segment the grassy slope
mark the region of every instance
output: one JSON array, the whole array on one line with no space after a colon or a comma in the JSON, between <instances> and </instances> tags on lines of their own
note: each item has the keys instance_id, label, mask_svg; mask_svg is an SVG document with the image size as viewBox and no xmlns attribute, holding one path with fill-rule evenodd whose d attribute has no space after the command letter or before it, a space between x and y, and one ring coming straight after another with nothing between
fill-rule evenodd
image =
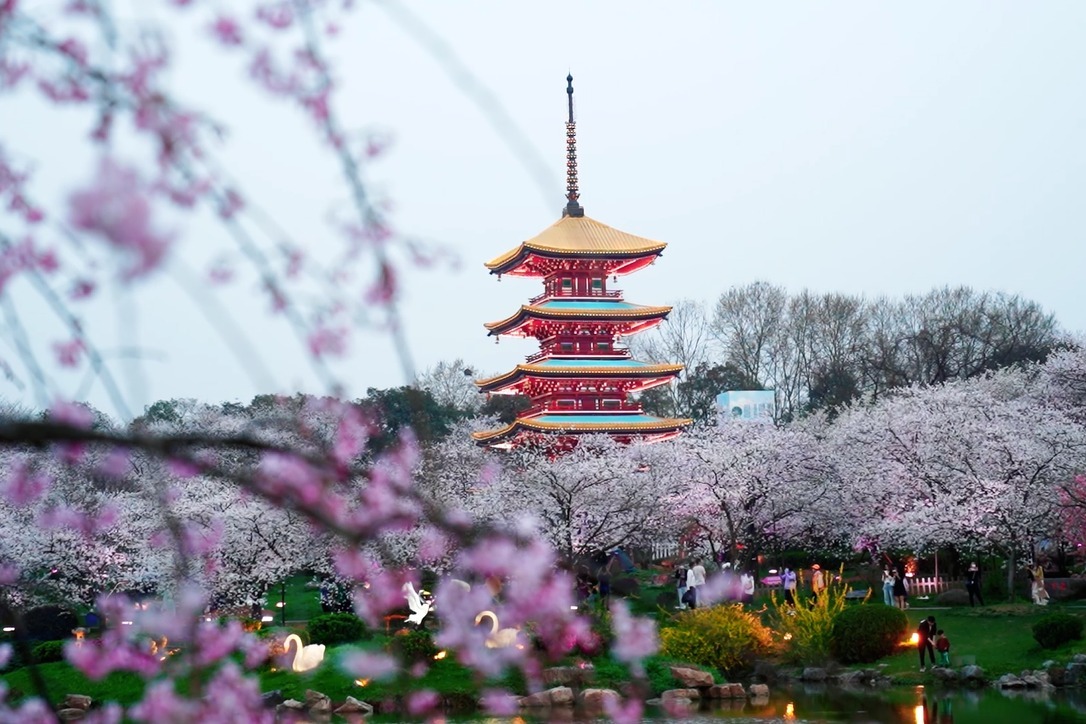
<instances>
[{"instance_id":1,"label":"grassy slope","mask_svg":"<svg viewBox=\"0 0 1086 724\"><path fill-rule=\"evenodd\" d=\"M1000 605L974 609L960 608L927 611L911 609L907 612L910 623L910 633L915 630L922 618L930 614L936 616L938 626L946 631L952 645L951 656L968 655L992 677L1005 673L1019 673L1025 669L1037 669L1045 660L1066 661L1075 653L1086 651L1086 641L1073 642L1056 649L1041 649L1032 636L1032 625L1043 616L1054 611L1062 611L1081 616L1086 613L1083 609L1052 606L1043 609L1028 605ZM904 647L902 653L882 660L887 666L887 673L903 683L923 683L929 676L919 672L919 659L916 647Z\"/></svg>"}]
</instances>

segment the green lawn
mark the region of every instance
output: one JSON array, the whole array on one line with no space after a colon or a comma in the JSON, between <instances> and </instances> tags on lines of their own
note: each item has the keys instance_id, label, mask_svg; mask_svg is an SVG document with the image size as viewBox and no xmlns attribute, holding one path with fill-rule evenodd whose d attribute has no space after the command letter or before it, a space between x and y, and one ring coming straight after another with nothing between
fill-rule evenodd
<instances>
[{"instance_id":1,"label":"green lawn","mask_svg":"<svg viewBox=\"0 0 1086 724\"><path fill-rule=\"evenodd\" d=\"M1027 604L1003 605L974 608L951 608L940 610L910 609L907 613L910 623L909 633L915 631L921 619L931 614L936 617L938 627L944 629L952 645L951 656L972 656L990 677L1008 673L1019 673L1025 669L1037 669L1046 660L1065 662L1075 653L1086 652L1086 641L1073 642L1056 649L1041 649L1032 636L1032 625L1046 614L1058 611L1084 616L1086 609L1054 605L1042 608ZM903 647L902 653L886 658L879 662L887 664L886 673L902 683L920 684L929 679L931 675L919 673L919 657L915 646Z\"/></svg>"}]
</instances>

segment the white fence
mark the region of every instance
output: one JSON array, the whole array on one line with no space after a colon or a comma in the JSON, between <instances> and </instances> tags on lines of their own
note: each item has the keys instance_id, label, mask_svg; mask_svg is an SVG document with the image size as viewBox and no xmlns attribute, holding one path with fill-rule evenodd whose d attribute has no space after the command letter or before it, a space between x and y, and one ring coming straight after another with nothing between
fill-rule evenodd
<instances>
[{"instance_id":1,"label":"white fence","mask_svg":"<svg viewBox=\"0 0 1086 724\"><path fill-rule=\"evenodd\" d=\"M941 577L914 577L906 579L910 597L919 596L933 596L949 589L956 588L964 589L964 580L949 579ZM872 584L872 599L881 600L882 594L882 584ZM759 592L766 593L772 590L779 590L781 586L765 586L758 584ZM865 590L864 583L854 582L849 585L854 592ZM809 573L805 577L805 585L799 588L809 588Z\"/></svg>"}]
</instances>

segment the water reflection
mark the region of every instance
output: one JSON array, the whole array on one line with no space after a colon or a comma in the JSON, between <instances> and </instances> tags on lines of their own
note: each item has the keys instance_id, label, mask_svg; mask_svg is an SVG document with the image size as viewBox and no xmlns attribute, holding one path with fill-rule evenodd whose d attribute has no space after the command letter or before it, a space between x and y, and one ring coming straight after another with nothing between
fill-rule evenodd
<instances>
[{"instance_id":1,"label":"water reflection","mask_svg":"<svg viewBox=\"0 0 1086 724\"><path fill-rule=\"evenodd\" d=\"M726 720L732 724L769 720L805 722L886 722L892 724L987 724L1003 722L1026 724L1086 723L1086 695L1081 692L1059 692L1045 697L1035 692L1007 695L993 689L961 690L894 688L878 691L818 686L807 686L775 691L771 697L760 702L728 701L704 703L700 709L680 721ZM663 723L678 722L659 711L648 711L648 720Z\"/></svg>"}]
</instances>

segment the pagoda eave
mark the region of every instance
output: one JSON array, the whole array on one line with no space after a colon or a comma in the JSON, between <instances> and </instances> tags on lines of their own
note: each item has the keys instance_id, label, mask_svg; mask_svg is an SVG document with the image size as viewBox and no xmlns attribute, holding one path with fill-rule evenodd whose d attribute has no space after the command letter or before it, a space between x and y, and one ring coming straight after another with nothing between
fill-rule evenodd
<instances>
[{"instance_id":1,"label":"pagoda eave","mask_svg":"<svg viewBox=\"0 0 1086 724\"><path fill-rule=\"evenodd\" d=\"M559 254L533 250L523 254L504 264L492 268L487 265L492 275L534 278L547 276L556 272L580 267L591 269L608 276L617 276L630 274L652 264L663 251L657 251L650 254L624 257L611 254L604 256L585 254L571 259L569 254Z\"/></svg>"},{"instance_id":2,"label":"pagoda eave","mask_svg":"<svg viewBox=\"0 0 1086 724\"><path fill-rule=\"evenodd\" d=\"M640 307L625 310L605 309L597 311L566 309L547 309L541 306L531 306L525 305L512 315L500 321L484 324L490 336L505 334L518 335L517 329L525 326L546 323L575 323L592 322L615 323L615 334L628 334L634 331L642 331L663 321L671 311L671 306L649 307ZM533 330L519 333L519 336L536 336Z\"/></svg>"},{"instance_id":3,"label":"pagoda eave","mask_svg":"<svg viewBox=\"0 0 1086 724\"><path fill-rule=\"evenodd\" d=\"M519 418L512 423L496 430L473 432L472 437L478 444L494 446L507 441L512 441L524 434L538 433L565 435L605 434L658 441L676 436L685 428L692 424L693 420L682 418L655 418L645 415L583 415L543 415L533 418Z\"/></svg>"},{"instance_id":4,"label":"pagoda eave","mask_svg":"<svg viewBox=\"0 0 1086 724\"><path fill-rule=\"evenodd\" d=\"M550 368L539 365L519 365L509 372L490 378L474 381L481 392L500 393L506 389L532 383L536 380L598 380L621 381L632 383L624 386L627 392L639 392L668 382L683 370L684 366L680 364L658 365L646 365L634 368L622 367L609 367L603 362L599 367L585 367L574 369Z\"/></svg>"}]
</instances>

